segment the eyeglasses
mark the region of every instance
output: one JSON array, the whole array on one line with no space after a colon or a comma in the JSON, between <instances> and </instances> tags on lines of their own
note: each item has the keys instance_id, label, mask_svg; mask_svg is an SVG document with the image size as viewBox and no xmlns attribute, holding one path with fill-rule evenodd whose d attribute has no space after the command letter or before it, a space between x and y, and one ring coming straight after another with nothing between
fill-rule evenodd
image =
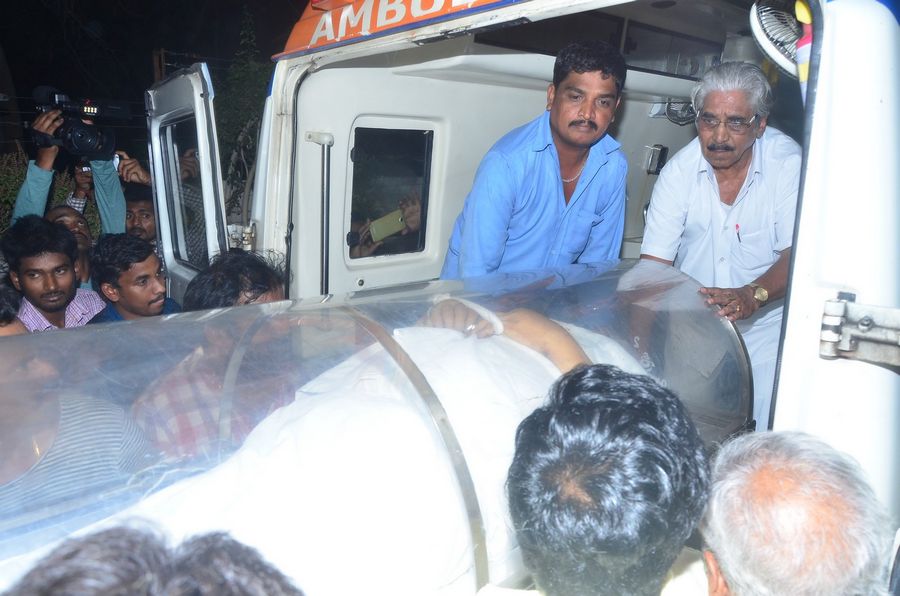
<instances>
[{"instance_id":1,"label":"eyeglasses","mask_svg":"<svg viewBox=\"0 0 900 596\"><path fill-rule=\"evenodd\" d=\"M720 124L724 123L728 130L736 134L745 134L750 128L758 117L756 113L753 117L748 120L736 119L720 120L716 118L708 116L697 116L696 121L699 127L708 130L716 130Z\"/></svg>"}]
</instances>

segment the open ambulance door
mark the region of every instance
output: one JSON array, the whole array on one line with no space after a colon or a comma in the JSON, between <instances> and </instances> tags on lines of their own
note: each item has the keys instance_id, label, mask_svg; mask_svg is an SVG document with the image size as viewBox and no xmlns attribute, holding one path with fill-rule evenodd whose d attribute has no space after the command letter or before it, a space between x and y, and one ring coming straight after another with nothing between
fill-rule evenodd
<instances>
[{"instance_id":1,"label":"open ambulance door","mask_svg":"<svg viewBox=\"0 0 900 596\"><path fill-rule=\"evenodd\" d=\"M888 5L877 1L838 0L811 3L814 27L812 57L808 90L804 171L795 234L791 275L784 321L784 335L771 424L774 430L797 430L812 433L857 459L865 469L877 495L889 509L895 525L900 524L900 348L900 268L896 265L900 249L897 152L900 123L895 107L900 101L900 24ZM857 118L847 119L843 107L852 101ZM857 82L856 91L846 89L849 78ZM865 44L859 41L864 30Z\"/></svg>"},{"instance_id":2,"label":"open ambulance door","mask_svg":"<svg viewBox=\"0 0 900 596\"><path fill-rule=\"evenodd\" d=\"M209 258L227 249L226 222L221 171L214 120L212 84L207 66L201 63L179 71L147 91L145 100L147 108L152 179L156 202L158 239L167 270L170 296L180 301L188 284L195 274L208 266Z\"/></svg>"}]
</instances>

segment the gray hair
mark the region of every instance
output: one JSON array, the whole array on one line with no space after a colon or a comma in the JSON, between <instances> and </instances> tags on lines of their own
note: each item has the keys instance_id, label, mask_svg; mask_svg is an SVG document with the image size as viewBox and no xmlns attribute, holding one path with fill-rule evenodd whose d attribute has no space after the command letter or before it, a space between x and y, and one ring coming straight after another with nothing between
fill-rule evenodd
<instances>
[{"instance_id":1,"label":"gray hair","mask_svg":"<svg viewBox=\"0 0 900 596\"><path fill-rule=\"evenodd\" d=\"M856 461L812 436L796 432L750 433L723 445L713 467L713 485L706 515L701 524L701 531L708 547L713 553L733 595L885 595L891 538L889 517L879 502Z\"/></svg>"},{"instance_id":2,"label":"gray hair","mask_svg":"<svg viewBox=\"0 0 900 596\"><path fill-rule=\"evenodd\" d=\"M724 62L708 70L692 91L691 97L694 110L697 114L701 112L707 95L713 91L742 91L746 92L755 113L764 118L769 114L773 101L771 88L764 73L758 66L743 62Z\"/></svg>"}]
</instances>

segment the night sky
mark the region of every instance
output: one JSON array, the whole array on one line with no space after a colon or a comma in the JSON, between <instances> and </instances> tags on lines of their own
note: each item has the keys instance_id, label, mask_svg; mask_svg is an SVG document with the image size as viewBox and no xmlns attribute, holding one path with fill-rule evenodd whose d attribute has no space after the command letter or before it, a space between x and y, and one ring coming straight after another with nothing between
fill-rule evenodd
<instances>
[{"instance_id":1,"label":"night sky","mask_svg":"<svg viewBox=\"0 0 900 596\"><path fill-rule=\"evenodd\" d=\"M306 0L153 0L149 2L102 0L33 0L6 4L0 27L0 44L9 68L6 72L0 55L0 94L7 96L0 103L2 130L0 134L0 152L10 151L12 138L21 137L22 123L34 118L33 88L38 85L53 85L74 99L87 97L128 102L134 114L130 122L119 125L119 136L125 144L144 145L143 91L154 83L153 51L165 49L168 70L202 60L209 63L214 82L223 75L238 46L244 5L252 14L260 60L265 60L282 49L294 23L300 16Z\"/></svg>"}]
</instances>

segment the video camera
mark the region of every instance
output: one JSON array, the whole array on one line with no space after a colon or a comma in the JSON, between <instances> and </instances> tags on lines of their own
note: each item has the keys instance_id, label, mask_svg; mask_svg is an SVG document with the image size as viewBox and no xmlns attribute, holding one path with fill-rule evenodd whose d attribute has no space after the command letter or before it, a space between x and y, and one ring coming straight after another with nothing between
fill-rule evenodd
<instances>
[{"instance_id":1,"label":"video camera","mask_svg":"<svg viewBox=\"0 0 900 596\"><path fill-rule=\"evenodd\" d=\"M69 97L53 87L41 86L34 90L33 95L38 112L47 112L53 110L61 110L64 121L52 136L32 129L33 140L38 147L61 146L73 155L89 159L110 160L114 154L116 141L114 131L84 122L84 120L92 121L113 119L126 120L131 116L126 104L108 102L102 103L87 99L80 101L72 101Z\"/></svg>"}]
</instances>

